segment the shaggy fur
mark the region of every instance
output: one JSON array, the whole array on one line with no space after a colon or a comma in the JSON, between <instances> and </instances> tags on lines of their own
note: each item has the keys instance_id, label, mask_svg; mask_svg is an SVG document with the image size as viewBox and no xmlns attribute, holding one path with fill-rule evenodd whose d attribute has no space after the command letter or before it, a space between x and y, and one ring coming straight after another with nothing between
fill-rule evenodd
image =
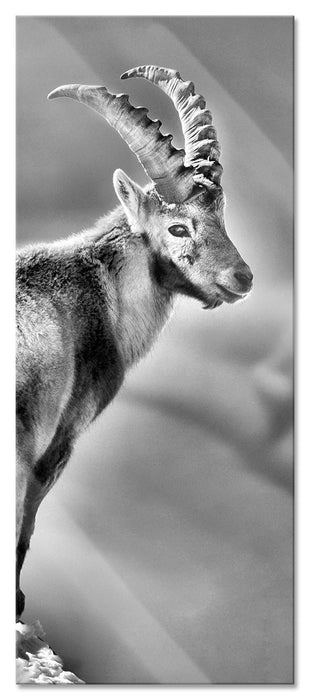
<instances>
[{"instance_id":1,"label":"shaggy fur","mask_svg":"<svg viewBox=\"0 0 310 700\"><path fill-rule=\"evenodd\" d=\"M251 286L251 273L228 237L224 228L222 191L219 187L217 197L209 201L207 193L192 201L177 205L165 205L154 191L143 191L120 170L114 175L114 186L122 205L89 230L55 243L32 246L20 251L17 263L17 617L22 614L25 599L19 587L19 576L33 530L37 508L66 465L78 436L102 411L113 398L121 386L126 370L149 350L169 316L176 293L187 294L203 302L205 308L213 308L225 301L235 301L248 292ZM186 225L187 236L177 238L168 231L171 225Z\"/></svg>"}]
</instances>

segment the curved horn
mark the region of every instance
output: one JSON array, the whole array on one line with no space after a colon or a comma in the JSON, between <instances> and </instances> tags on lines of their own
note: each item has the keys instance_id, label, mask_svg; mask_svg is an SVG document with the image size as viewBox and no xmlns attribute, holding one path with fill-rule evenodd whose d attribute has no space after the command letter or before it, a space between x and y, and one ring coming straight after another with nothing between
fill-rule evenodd
<instances>
[{"instance_id":1,"label":"curved horn","mask_svg":"<svg viewBox=\"0 0 310 700\"><path fill-rule=\"evenodd\" d=\"M72 84L59 87L48 94L48 99L53 99L57 97L70 97L84 104L93 109L105 118L111 126L115 128L138 158L148 176L154 183L158 194L169 203L186 201L192 194L194 185L192 168L184 166L185 151L176 149L171 145L172 135L162 135L160 129L161 121L153 121L147 116L148 110L143 107L136 108L130 104L128 96L124 94L116 95L110 93L105 87Z\"/></svg>"},{"instance_id":2,"label":"curved horn","mask_svg":"<svg viewBox=\"0 0 310 700\"><path fill-rule=\"evenodd\" d=\"M220 152L220 146L217 140L216 132L212 124L212 115L206 107L205 99L200 95L195 93L194 83L182 81L179 71L151 65L137 67L123 73L122 79L133 77L143 77L159 87L171 98L180 116L185 143L185 166L192 166L195 170L194 180L208 187L220 184L221 175L223 169L219 162Z\"/></svg>"}]
</instances>

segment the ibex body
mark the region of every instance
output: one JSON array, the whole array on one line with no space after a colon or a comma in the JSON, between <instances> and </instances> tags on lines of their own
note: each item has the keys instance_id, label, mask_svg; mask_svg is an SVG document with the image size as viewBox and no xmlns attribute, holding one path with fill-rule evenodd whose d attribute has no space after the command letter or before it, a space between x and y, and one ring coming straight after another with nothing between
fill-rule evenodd
<instances>
[{"instance_id":1,"label":"ibex body","mask_svg":"<svg viewBox=\"0 0 310 700\"><path fill-rule=\"evenodd\" d=\"M218 161L219 149L209 113L202 97L195 94L193 83L184 83L176 71L144 65L122 77L141 76L160 86L173 100L181 119L185 141L185 152L172 148L171 137L161 135L159 123L148 120L145 108L132 108L126 96L113 96L104 88L71 85L57 89L49 97L68 96L83 102L100 112L119 132L136 154L153 183L143 190L119 169L114 173L114 186L121 205L89 230L62 241L30 247L19 252L17 270L17 318L18 332L17 351L17 616L23 612L24 597L19 587L19 575L33 530L37 508L47 492L55 482L68 460L78 436L110 402L120 387L127 369L149 350L170 314L176 293L185 294L200 300L205 308L215 308L225 301L231 304L248 293L252 285L252 274L227 236L224 223L224 198L220 183L221 167Z\"/></svg>"}]
</instances>

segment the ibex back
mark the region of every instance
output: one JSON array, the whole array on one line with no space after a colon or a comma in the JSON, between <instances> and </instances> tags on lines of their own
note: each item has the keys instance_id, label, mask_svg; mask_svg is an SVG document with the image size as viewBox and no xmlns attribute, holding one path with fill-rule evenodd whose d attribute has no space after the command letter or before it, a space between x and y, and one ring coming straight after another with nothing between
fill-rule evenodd
<instances>
[{"instance_id":1,"label":"ibex back","mask_svg":"<svg viewBox=\"0 0 310 700\"><path fill-rule=\"evenodd\" d=\"M252 274L227 235L224 223L224 197L220 182L222 170L219 160L219 147L209 111L202 96L195 93L194 84L183 81L177 71L153 66L142 66L126 73L122 77L144 77L164 90L173 101L180 115L186 150L176 150L171 143L172 137L162 135L159 122L150 121L145 108L133 108L126 95L111 95L105 87L70 85L55 89L48 97L67 96L84 103L99 112L120 134L134 152L152 182L143 190L119 169L114 174L114 187L121 205L87 231L53 243L31 246L19 252L17 270L18 325L17 394L17 617L24 610L24 596L19 587L19 575L34 527L37 508L66 465L78 436L108 404L121 386L126 370L143 356L153 344L170 313L176 293L188 295L202 302L204 309L214 309L224 302L233 303L246 295L252 287Z\"/></svg>"}]
</instances>

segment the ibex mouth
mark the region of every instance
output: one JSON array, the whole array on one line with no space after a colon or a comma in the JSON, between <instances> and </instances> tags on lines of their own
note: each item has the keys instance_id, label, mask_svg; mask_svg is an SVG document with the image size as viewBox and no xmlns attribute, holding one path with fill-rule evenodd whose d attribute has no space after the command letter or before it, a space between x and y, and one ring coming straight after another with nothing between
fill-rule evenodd
<instances>
[{"instance_id":1,"label":"ibex mouth","mask_svg":"<svg viewBox=\"0 0 310 700\"><path fill-rule=\"evenodd\" d=\"M220 291L222 299L226 302L229 303L233 303L244 298L246 295L246 293L241 293L233 292L225 287L217 283L217 285L216 285Z\"/></svg>"},{"instance_id":2,"label":"ibex mouth","mask_svg":"<svg viewBox=\"0 0 310 700\"><path fill-rule=\"evenodd\" d=\"M216 308L223 304L223 300L218 297L216 297L211 300L208 303L204 304L202 308L205 309L211 310Z\"/></svg>"}]
</instances>

